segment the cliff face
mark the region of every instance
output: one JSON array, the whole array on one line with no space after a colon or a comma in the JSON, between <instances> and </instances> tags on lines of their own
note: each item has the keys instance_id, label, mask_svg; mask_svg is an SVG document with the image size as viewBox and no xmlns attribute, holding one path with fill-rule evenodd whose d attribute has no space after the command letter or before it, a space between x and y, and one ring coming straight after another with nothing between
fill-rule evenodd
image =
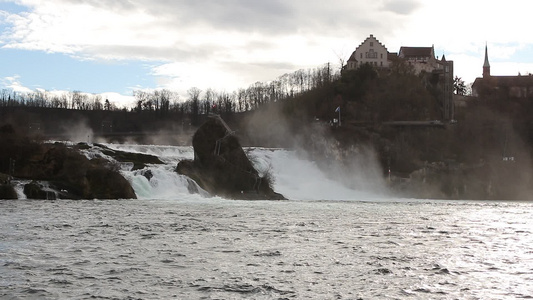
<instances>
[{"instance_id":1,"label":"cliff face","mask_svg":"<svg viewBox=\"0 0 533 300\"><path fill-rule=\"evenodd\" d=\"M386 181L386 186L395 196L412 198L498 200L531 200L533 196L533 165L531 157L531 149L510 126L501 125L501 119L491 121L487 120L448 124L443 128L392 128L387 126L363 127L346 126L342 128L331 128L327 134L339 144L339 148L347 150L353 147L367 145L374 150L380 164L382 176ZM347 165L355 158L352 154L341 156L342 165ZM309 146L318 156L324 156L323 149Z\"/></svg>"},{"instance_id":2,"label":"cliff face","mask_svg":"<svg viewBox=\"0 0 533 300\"><path fill-rule=\"evenodd\" d=\"M269 178L259 174L243 150L238 140L223 120L218 117L211 117L197 130L193 137L193 145L195 156L194 161L181 161L177 166L176 171L193 179L204 189L211 194L233 199L264 199L279 200L284 199L283 195L274 192L271 188Z\"/></svg>"}]
</instances>

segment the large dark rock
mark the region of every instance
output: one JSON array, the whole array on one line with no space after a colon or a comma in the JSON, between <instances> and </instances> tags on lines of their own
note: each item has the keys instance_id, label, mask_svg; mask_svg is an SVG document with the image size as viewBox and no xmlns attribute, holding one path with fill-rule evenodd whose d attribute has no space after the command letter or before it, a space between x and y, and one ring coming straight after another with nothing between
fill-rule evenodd
<instances>
[{"instance_id":1,"label":"large dark rock","mask_svg":"<svg viewBox=\"0 0 533 300\"><path fill-rule=\"evenodd\" d=\"M102 158L90 160L80 152L81 148L71 147L61 143L50 144L39 142L24 135L17 134L11 125L0 126L0 172L11 175L18 180L22 179L36 181L25 186L24 192L29 199L49 199L57 195L49 190L57 190L59 198L78 199L131 199L136 197L133 189L127 180L120 174L118 166ZM8 199L14 197L12 186L0 177L0 184L6 185L1 187L0 199ZM154 160L150 158L135 156L145 163L150 163ZM39 183L43 183L49 187L43 188Z\"/></svg>"},{"instance_id":2,"label":"large dark rock","mask_svg":"<svg viewBox=\"0 0 533 300\"><path fill-rule=\"evenodd\" d=\"M14 188L14 187L9 184L0 184L0 199L18 199L18 196Z\"/></svg>"},{"instance_id":3,"label":"large dark rock","mask_svg":"<svg viewBox=\"0 0 533 300\"><path fill-rule=\"evenodd\" d=\"M28 199L36 199L51 200L55 200L56 196L54 192L45 190L42 185L41 185L36 182L30 182L32 183L25 184L24 187L23 191L27 198Z\"/></svg>"},{"instance_id":4,"label":"large dark rock","mask_svg":"<svg viewBox=\"0 0 533 300\"><path fill-rule=\"evenodd\" d=\"M0 173L0 199L18 199L18 196L14 188L10 183L10 181L11 177L9 175L2 173ZM0 127L0 131L2 130Z\"/></svg>"},{"instance_id":5,"label":"large dark rock","mask_svg":"<svg viewBox=\"0 0 533 300\"><path fill-rule=\"evenodd\" d=\"M44 178L50 179L53 185L64 193L60 197L65 197L79 199L135 199L136 196L133 189L127 180L119 173L118 169L107 161L103 159L96 159L90 160L74 149L69 148L62 145L57 145L45 153L43 160L40 161L42 167Z\"/></svg>"},{"instance_id":6,"label":"large dark rock","mask_svg":"<svg viewBox=\"0 0 533 300\"><path fill-rule=\"evenodd\" d=\"M179 162L176 171L191 178L197 182L199 186L211 194L233 199L257 199L280 200L285 199L282 195L273 191L268 176L260 175L246 155L237 138L221 118L217 116L212 116L197 130L193 137L194 160L184 160Z\"/></svg>"},{"instance_id":7,"label":"large dark rock","mask_svg":"<svg viewBox=\"0 0 533 300\"><path fill-rule=\"evenodd\" d=\"M146 154L130 152L123 151L112 149L104 145L100 144L94 144L94 147L97 147L104 154L112 157L116 160L120 162L125 162L133 164L132 170L138 170L143 169L149 164L164 164L157 156Z\"/></svg>"}]
</instances>

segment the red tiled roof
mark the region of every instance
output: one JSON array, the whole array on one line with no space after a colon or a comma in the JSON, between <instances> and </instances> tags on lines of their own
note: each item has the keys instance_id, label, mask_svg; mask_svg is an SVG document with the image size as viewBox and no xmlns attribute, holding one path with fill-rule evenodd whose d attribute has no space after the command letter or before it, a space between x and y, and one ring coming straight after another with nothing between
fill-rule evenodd
<instances>
[{"instance_id":1,"label":"red tiled roof","mask_svg":"<svg viewBox=\"0 0 533 300\"><path fill-rule=\"evenodd\" d=\"M355 51L354 51L348 60L349 61L356 61L357 62L356 58L355 57Z\"/></svg>"},{"instance_id":2,"label":"red tiled roof","mask_svg":"<svg viewBox=\"0 0 533 300\"><path fill-rule=\"evenodd\" d=\"M493 87L520 87L533 86L533 75L526 75L520 76L491 76L487 78L476 78L473 84L473 88L481 84L485 84L489 85Z\"/></svg>"},{"instance_id":3,"label":"red tiled roof","mask_svg":"<svg viewBox=\"0 0 533 300\"><path fill-rule=\"evenodd\" d=\"M400 48L399 55L401 57L407 58L410 57L431 57L432 53L433 47L407 47L403 46Z\"/></svg>"}]
</instances>

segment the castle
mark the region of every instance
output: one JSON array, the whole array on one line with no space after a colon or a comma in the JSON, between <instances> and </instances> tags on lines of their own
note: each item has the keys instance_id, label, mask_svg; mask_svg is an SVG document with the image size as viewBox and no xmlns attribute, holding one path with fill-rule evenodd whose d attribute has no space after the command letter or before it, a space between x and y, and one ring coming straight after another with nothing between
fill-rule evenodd
<instances>
[{"instance_id":1,"label":"castle","mask_svg":"<svg viewBox=\"0 0 533 300\"><path fill-rule=\"evenodd\" d=\"M401 59L413 67L415 74L425 73L434 75L438 77L439 85L442 91L441 96L443 114L442 116L443 120L454 120L453 90L453 61L446 61L444 54L440 61L435 57L434 46L428 47L408 47L402 46L398 53L389 52L385 46L371 34L371 35L360 44L350 56L345 67L346 70L353 70L365 64L369 64L378 69L389 69L394 60Z\"/></svg>"}]
</instances>

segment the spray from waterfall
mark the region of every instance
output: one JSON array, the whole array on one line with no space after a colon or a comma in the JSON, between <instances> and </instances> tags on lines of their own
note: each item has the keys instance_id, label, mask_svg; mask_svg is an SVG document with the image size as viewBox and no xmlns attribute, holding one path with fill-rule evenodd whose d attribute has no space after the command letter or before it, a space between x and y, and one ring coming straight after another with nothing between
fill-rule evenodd
<instances>
[{"instance_id":1,"label":"spray from waterfall","mask_svg":"<svg viewBox=\"0 0 533 300\"><path fill-rule=\"evenodd\" d=\"M246 151L259 171L270 172L274 179L274 189L290 200L354 200L358 201L371 200L377 200L383 197L370 190L351 188L342 182L335 180L318 166L316 162L300 157L299 152L281 149L257 148L247 148ZM139 199L179 199L204 198L210 196L193 182L190 178L177 174L174 170L178 161L182 159L193 159L193 147L169 146L127 145L106 144L111 148L127 151L156 155L167 164L161 165L151 165L141 170L127 170L122 172L131 183Z\"/></svg>"}]
</instances>

